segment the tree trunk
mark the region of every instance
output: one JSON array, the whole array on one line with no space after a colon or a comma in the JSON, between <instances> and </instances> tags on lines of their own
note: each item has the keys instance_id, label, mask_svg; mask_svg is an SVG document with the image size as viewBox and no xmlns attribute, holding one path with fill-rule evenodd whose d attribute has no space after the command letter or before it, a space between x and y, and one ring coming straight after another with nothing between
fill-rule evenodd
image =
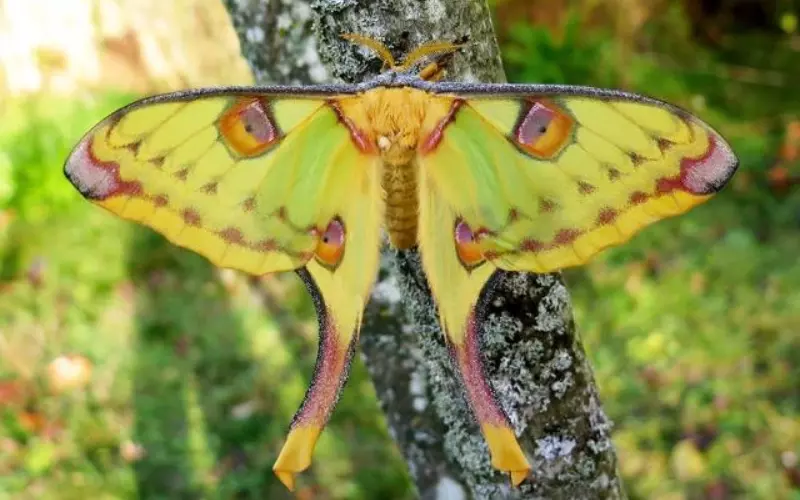
<instances>
[{"instance_id":1,"label":"tree trunk","mask_svg":"<svg viewBox=\"0 0 800 500\"><path fill-rule=\"evenodd\" d=\"M569 295L559 275L503 273L493 291L482 340L486 372L532 466L533 478L512 489L508 477L491 469L487 447L468 405L438 322L416 251L385 250L380 275L365 315L360 351L377 390L389 427L406 460L421 498L625 498L610 437L611 423L603 412L594 379L573 323ZM455 57L445 78L450 80L504 82L504 75L486 0L325 0L284 2L280 0L225 0L246 56L259 83L314 83L329 80L329 74L346 82L361 82L378 74L382 64L371 52L340 39L341 33L357 33L382 40L399 56L425 41L469 38L469 45Z\"/></svg>"}]
</instances>

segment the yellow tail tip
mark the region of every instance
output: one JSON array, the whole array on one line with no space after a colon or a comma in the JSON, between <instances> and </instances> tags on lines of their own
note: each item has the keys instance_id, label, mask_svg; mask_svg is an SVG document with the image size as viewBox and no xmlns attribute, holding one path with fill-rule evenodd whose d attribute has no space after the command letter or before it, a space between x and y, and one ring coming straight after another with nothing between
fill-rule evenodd
<instances>
[{"instance_id":1,"label":"yellow tail tip","mask_svg":"<svg viewBox=\"0 0 800 500\"><path fill-rule=\"evenodd\" d=\"M295 488L295 475L291 472L278 470L274 470L274 473L277 477L284 485L289 491L293 492Z\"/></svg>"},{"instance_id":2,"label":"yellow tail tip","mask_svg":"<svg viewBox=\"0 0 800 500\"><path fill-rule=\"evenodd\" d=\"M513 485L518 486L529 475L531 468L511 429L506 426L499 426L491 424L484 424L480 426L489 448L492 466L496 469L510 474Z\"/></svg>"},{"instance_id":3,"label":"yellow tail tip","mask_svg":"<svg viewBox=\"0 0 800 500\"><path fill-rule=\"evenodd\" d=\"M514 471L510 471L510 475L513 486L517 487L527 478L530 473L531 469L523 469L525 470Z\"/></svg>"},{"instance_id":4,"label":"yellow tail tip","mask_svg":"<svg viewBox=\"0 0 800 500\"><path fill-rule=\"evenodd\" d=\"M294 491L295 485L295 474L301 472L309 467L311 463L311 459L316 442L322 430L321 426L310 425L308 426L299 426L292 429L289 433L286 441L273 467L273 471L278 478L290 491Z\"/></svg>"}]
</instances>

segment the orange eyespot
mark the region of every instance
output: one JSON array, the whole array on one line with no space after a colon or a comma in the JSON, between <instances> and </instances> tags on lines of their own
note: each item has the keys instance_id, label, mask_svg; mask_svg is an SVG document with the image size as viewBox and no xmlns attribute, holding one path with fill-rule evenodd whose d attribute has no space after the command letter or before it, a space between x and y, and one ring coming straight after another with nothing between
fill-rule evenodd
<instances>
[{"instance_id":1,"label":"orange eyespot","mask_svg":"<svg viewBox=\"0 0 800 500\"><path fill-rule=\"evenodd\" d=\"M338 218L332 220L320 237L315 253L318 260L325 265L332 267L338 265L343 255L345 247L345 228L342 222Z\"/></svg>"},{"instance_id":2,"label":"orange eyespot","mask_svg":"<svg viewBox=\"0 0 800 500\"><path fill-rule=\"evenodd\" d=\"M524 151L541 158L550 158L560 151L568 141L574 124L573 119L554 105L547 102L534 101L524 112L514 132L514 138Z\"/></svg>"},{"instance_id":3,"label":"orange eyespot","mask_svg":"<svg viewBox=\"0 0 800 500\"><path fill-rule=\"evenodd\" d=\"M245 157L252 157L262 153L278 140L279 133L270 116L267 104L259 98L241 98L223 114L218 123L218 129L227 146L234 152Z\"/></svg>"},{"instance_id":4,"label":"orange eyespot","mask_svg":"<svg viewBox=\"0 0 800 500\"><path fill-rule=\"evenodd\" d=\"M463 221L459 221L455 227L454 235L458 257L464 266L471 268L481 263L485 258L478 240L478 236L474 233L467 223Z\"/></svg>"}]
</instances>

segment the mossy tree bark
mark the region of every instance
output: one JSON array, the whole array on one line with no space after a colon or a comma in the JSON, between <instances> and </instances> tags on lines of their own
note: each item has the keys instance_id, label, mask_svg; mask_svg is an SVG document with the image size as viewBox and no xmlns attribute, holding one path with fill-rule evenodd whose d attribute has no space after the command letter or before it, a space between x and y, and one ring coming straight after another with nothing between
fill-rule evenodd
<instances>
[{"instance_id":1,"label":"mossy tree bark","mask_svg":"<svg viewBox=\"0 0 800 500\"><path fill-rule=\"evenodd\" d=\"M594 379L573 323L569 295L559 275L504 274L493 291L482 340L487 374L533 468L533 477L517 489L509 487L509 478L491 469L488 450L465 399L459 378L446 348L416 251L399 252L386 248L377 285L365 315L360 351L371 375L391 430L405 457L421 498L624 498L610 435L611 425L601 406ZM240 38L243 52L260 83L313 83L335 79L358 83L378 74L382 63L369 51L340 39L341 33L356 33L383 40L398 56L426 41L469 37L469 46L453 60L446 79L491 82L505 80L486 0L225 0Z\"/></svg>"}]
</instances>

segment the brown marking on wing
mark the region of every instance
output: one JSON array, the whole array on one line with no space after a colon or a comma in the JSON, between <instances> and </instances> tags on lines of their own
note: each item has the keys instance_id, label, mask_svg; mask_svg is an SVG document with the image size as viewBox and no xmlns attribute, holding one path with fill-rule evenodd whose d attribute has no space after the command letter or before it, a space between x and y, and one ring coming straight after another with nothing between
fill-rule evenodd
<instances>
[{"instance_id":1,"label":"brown marking on wing","mask_svg":"<svg viewBox=\"0 0 800 500\"><path fill-rule=\"evenodd\" d=\"M222 230L217 233L220 237L229 243L240 244L244 243L244 238L243 234L240 229L234 228L227 228Z\"/></svg>"},{"instance_id":2,"label":"brown marking on wing","mask_svg":"<svg viewBox=\"0 0 800 500\"><path fill-rule=\"evenodd\" d=\"M181 214L182 218L187 225L196 227L200 227L202 219L200 215L196 210L190 209L184 209Z\"/></svg>"},{"instance_id":3,"label":"brown marking on wing","mask_svg":"<svg viewBox=\"0 0 800 500\"><path fill-rule=\"evenodd\" d=\"M578 181L578 188L579 192L583 195L587 195L592 193L596 190L595 186L585 181Z\"/></svg>"},{"instance_id":4,"label":"brown marking on wing","mask_svg":"<svg viewBox=\"0 0 800 500\"><path fill-rule=\"evenodd\" d=\"M616 219L619 214L617 210L607 207L600 211L596 223L599 227L601 225L606 225L612 223Z\"/></svg>"}]
</instances>

